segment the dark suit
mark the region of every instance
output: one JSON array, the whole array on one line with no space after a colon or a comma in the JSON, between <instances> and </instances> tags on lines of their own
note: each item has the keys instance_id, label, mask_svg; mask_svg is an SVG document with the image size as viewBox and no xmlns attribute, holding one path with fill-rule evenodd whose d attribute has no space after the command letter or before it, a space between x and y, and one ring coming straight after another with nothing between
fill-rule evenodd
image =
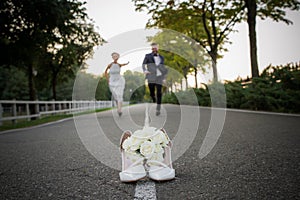
<instances>
[{"instance_id":1,"label":"dark suit","mask_svg":"<svg viewBox=\"0 0 300 200\"><path fill-rule=\"evenodd\" d=\"M159 112L161 102L162 92L161 94L163 80L165 79L168 72L168 70L164 65L164 57L160 55L156 55L160 57L160 63L158 66L155 64L154 53L148 53L150 54L146 54L143 63L142 67L144 72L147 71L151 72L147 74L146 75L146 79L148 80L148 84L150 92L150 96L152 97L153 102L156 102L156 98L157 100L157 109ZM159 76L157 73L157 69L159 70L161 74ZM156 96L155 93L155 87L156 89Z\"/></svg>"}]
</instances>

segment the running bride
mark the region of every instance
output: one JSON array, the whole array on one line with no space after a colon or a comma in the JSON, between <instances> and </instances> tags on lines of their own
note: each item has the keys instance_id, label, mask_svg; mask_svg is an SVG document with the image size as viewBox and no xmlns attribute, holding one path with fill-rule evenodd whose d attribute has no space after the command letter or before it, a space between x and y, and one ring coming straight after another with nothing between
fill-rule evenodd
<instances>
[{"instance_id":1,"label":"running bride","mask_svg":"<svg viewBox=\"0 0 300 200\"><path fill-rule=\"evenodd\" d=\"M124 64L120 64L117 62L120 56L119 53L114 52L114 53L111 54L113 61L113 62L108 65L105 71L105 76L108 82L110 90L112 94L114 99L117 103L117 111L120 117L122 114L122 108L123 96L125 85L125 81L124 77L120 75L121 67L126 65L130 63L128 62ZM109 76L108 74L109 72Z\"/></svg>"}]
</instances>

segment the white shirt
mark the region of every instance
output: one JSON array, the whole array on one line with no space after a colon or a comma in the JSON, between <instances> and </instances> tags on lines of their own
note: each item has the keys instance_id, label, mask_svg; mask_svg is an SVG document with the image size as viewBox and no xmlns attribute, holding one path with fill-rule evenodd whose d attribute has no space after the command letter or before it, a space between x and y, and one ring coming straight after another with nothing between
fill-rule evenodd
<instances>
[{"instance_id":1,"label":"white shirt","mask_svg":"<svg viewBox=\"0 0 300 200\"><path fill-rule=\"evenodd\" d=\"M158 56L154 56L154 60L157 67L160 63L161 61L161 60L159 56L157 55Z\"/></svg>"},{"instance_id":2,"label":"white shirt","mask_svg":"<svg viewBox=\"0 0 300 200\"><path fill-rule=\"evenodd\" d=\"M160 57L157 55L158 56L154 56L154 59L156 66L159 66L161 61ZM160 76L163 74L161 72L157 67L156 72L156 76Z\"/></svg>"}]
</instances>

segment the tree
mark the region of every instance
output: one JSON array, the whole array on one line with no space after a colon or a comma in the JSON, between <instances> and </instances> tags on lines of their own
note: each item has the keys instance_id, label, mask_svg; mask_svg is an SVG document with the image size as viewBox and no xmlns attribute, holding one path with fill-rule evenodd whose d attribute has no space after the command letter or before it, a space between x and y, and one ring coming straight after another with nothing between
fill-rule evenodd
<instances>
[{"instance_id":1,"label":"tree","mask_svg":"<svg viewBox=\"0 0 300 200\"><path fill-rule=\"evenodd\" d=\"M187 77L188 74L194 72L195 82L195 87L198 88L198 83L197 78L198 70L205 71L204 65L205 61L203 49L193 49L194 45L198 45L198 42L191 40L188 36L196 40L199 35L203 35L204 29L201 23L199 25L199 20L200 16L196 17L195 11L193 9L189 9L187 3L178 4L178 8L168 7L160 11L155 12L152 17L147 24L147 27L153 27L166 28L177 31L181 33L186 35L187 37L178 36L170 37L170 35L174 35L174 33L167 32L165 37L157 37L154 39L160 43L169 43L164 46L174 46L177 52L179 48L179 52L188 51L188 57L191 63L182 60L187 58L180 58L180 56L172 54L170 57L174 60L173 61L166 59L166 63L173 68L179 72L184 76L186 84L186 88L188 88ZM176 38L176 44L174 44L174 38Z\"/></svg>"},{"instance_id":2,"label":"tree","mask_svg":"<svg viewBox=\"0 0 300 200\"><path fill-rule=\"evenodd\" d=\"M66 15L65 19L61 20L60 24L58 28L55 32L54 39L52 43L48 45L47 52L50 58L49 63L49 71L52 76L51 78L53 94L53 99L56 99L56 86L58 81L63 82L69 77L73 77L78 69L85 66L84 62L90 57L93 51L93 47L102 44L103 40L98 33L95 32L93 24L90 22L84 8L78 7L75 5L69 5L69 7L64 6L64 9L69 10L74 10L71 15Z\"/></svg>"},{"instance_id":3,"label":"tree","mask_svg":"<svg viewBox=\"0 0 300 200\"><path fill-rule=\"evenodd\" d=\"M165 60L165 64L168 69L168 74L166 78L166 86L168 90L172 92L174 87L175 89L179 84L182 91L183 88L183 78L185 81L185 88L188 88L188 84L187 77L191 70L192 69L190 63L180 56L174 53L169 52L165 51L160 51L160 54L164 56Z\"/></svg>"},{"instance_id":4,"label":"tree","mask_svg":"<svg viewBox=\"0 0 300 200\"><path fill-rule=\"evenodd\" d=\"M205 55L204 48L197 48L196 41L181 33L168 29L163 29L155 35L149 39L158 43L166 50L161 50L161 54L165 57L165 65L170 67L176 71L176 73L169 72L167 78L167 82L171 81L170 85L172 89L172 84L178 82L182 85L182 77L183 76L186 81L186 88L188 88L187 78L188 74L192 73L194 71L195 82L197 88L197 76L198 70L205 71L205 66L207 63L208 58ZM180 77L177 73L181 73ZM169 28L171 26L166 26Z\"/></svg>"},{"instance_id":5,"label":"tree","mask_svg":"<svg viewBox=\"0 0 300 200\"><path fill-rule=\"evenodd\" d=\"M245 4L244 8L246 9L247 13L246 19L248 24L249 37L250 45L250 49L251 69L252 77L258 77L259 75L258 62L257 55L257 51L256 28L256 18L257 16L263 19L270 18L276 22L281 21L285 22L287 24L292 24L292 22L286 18L285 19L287 9L295 10L299 10L300 4L298 0L283 0L285 1L273 0L268 1L262 0L242 0L241 2Z\"/></svg>"},{"instance_id":6,"label":"tree","mask_svg":"<svg viewBox=\"0 0 300 200\"><path fill-rule=\"evenodd\" d=\"M211 0L197 1L193 0L178 2L171 0L164 3L166 1L149 1L133 0L138 11L145 9L150 10L147 12L152 14L152 20L157 21L161 21L161 23L157 23L157 25L171 25L171 28L179 28L178 31L181 31L196 40L204 48L210 56L212 61L213 75L214 82L218 80L217 63L217 59L221 57L220 52L224 50L223 46L228 40L228 34L232 32L235 24L241 20L242 8L235 6L236 2L226 1L228 0L217 1ZM149 23L151 23L150 19Z\"/></svg>"},{"instance_id":7,"label":"tree","mask_svg":"<svg viewBox=\"0 0 300 200\"><path fill-rule=\"evenodd\" d=\"M48 80L50 73L52 78L53 96L56 99L56 93L55 89L57 80L66 81L66 76L73 75L83 62L92 52L92 47L103 42L98 33L94 31L93 26L85 12L84 3L74 0L5 0L0 3L0 32L1 36L0 45L1 49L4 50L6 58L1 61L0 65L14 65L21 69L25 70L28 78L29 92L30 100L36 100L36 91L35 82L37 81L35 75L41 73L47 74L42 81Z\"/></svg>"},{"instance_id":8,"label":"tree","mask_svg":"<svg viewBox=\"0 0 300 200\"><path fill-rule=\"evenodd\" d=\"M167 80L171 80L178 83L179 82L181 86L181 91L183 87L182 84L182 80L184 77L185 81L185 87L187 90L188 86L188 80L187 82L188 77L187 77L188 75L191 71L192 67L190 63L180 56L176 54L167 52L165 52L161 53L165 56L166 60L165 64L168 66L172 66L172 68L173 70L169 70ZM171 72L174 70L177 72L173 73ZM180 72L181 76L178 75ZM164 55L165 54L167 55ZM171 55L168 55L169 54ZM168 58L170 59L167 59Z\"/></svg>"}]
</instances>

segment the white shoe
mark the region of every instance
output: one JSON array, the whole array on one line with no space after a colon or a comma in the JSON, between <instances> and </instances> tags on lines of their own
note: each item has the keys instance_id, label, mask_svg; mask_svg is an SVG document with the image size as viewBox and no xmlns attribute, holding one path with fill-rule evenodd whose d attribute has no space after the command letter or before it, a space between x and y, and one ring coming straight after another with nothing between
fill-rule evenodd
<instances>
[{"instance_id":1,"label":"white shoe","mask_svg":"<svg viewBox=\"0 0 300 200\"><path fill-rule=\"evenodd\" d=\"M122 136L120 142L120 147L122 158L122 171L119 173L120 179L123 182L134 182L145 177L146 177L147 174L144 167L144 158L141 158L136 161L133 163L128 159L126 158L124 149L122 149L122 145L125 139L126 139L131 136L131 132L129 131L125 131Z\"/></svg>"},{"instance_id":2,"label":"white shoe","mask_svg":"<svg viewBox=\"0 0 300 200\"><path fill-rule=\"evenodd\" d=\"M134 182L139 180L145 177L146 177L147 174L143 165L143 160L144 160L143 158L135 162L130 166L126 169L119 173L120 179L123 182Z\"/></svg>"},{"instance_id":3,"label":"white shoe","mask_svg":"<svg viewBox=\"0 0 300 200\"><path fill-rule=\"evenodd\" d=\"M162 181L171 180L175 178L175 170L172 168L168 166L161 162L153 160L149 160L146 162L150 165L148 173L149 177L150 178L157 181ZM153 165L154 164L156 165Z\"/></svg>"},{"instance_id":4,"label":"white shoe","mask_svg":"<svg viewBox=\"0 0 300 200\"><path fill-rule=\"evenodd\" d=\"M147 163L149 167L148 172L149 178L150 178L157 181L162 181L171 180L175 178L175 171L172 166L171 153L171 148L172 144L165 130L163 129L161 129L164 134L165 134L169 141L168 146L164 148L165 155L164 158L163 162L162 162L155 160L148 160Z\"/></svg>"}]
</instances>

